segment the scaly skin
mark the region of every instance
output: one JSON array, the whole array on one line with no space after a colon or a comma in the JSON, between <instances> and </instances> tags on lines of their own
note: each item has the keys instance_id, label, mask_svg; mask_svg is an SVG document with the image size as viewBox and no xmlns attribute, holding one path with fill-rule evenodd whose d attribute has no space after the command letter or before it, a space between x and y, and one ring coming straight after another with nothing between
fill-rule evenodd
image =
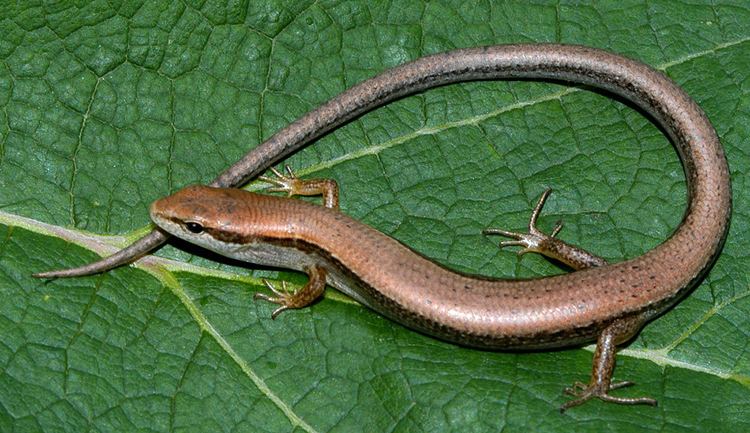
<instances>
[{"instance_id":1,"label":"scaly skin","mask_svg":"<svg viewBox=\"0 0 750 433\"><path fill-rule=\"evenodd\" d=\"M621 403L655 403L650 399L625 399L608 396L608 391L623 384L610 384L616 345L634 336L645 322L676 303L710 267L722 247L730 218L731 191L728 167L717 135L703 112L684 91L662 74L642 63L600 50L577 46L543 44L535 45L505 45L457 50L425 57L384 72L353 87L276 133L211 182L214 187L238 187L286 156L347 121L399 97L450 83L473 80L526 78L559 80L602 89L624 98L647 112L671 139L683 163L688 185L688 208L681 224L667 241L638 258L550 278L512 282L473 278L447 271L374 230L333 211L286 199L265 197L241 191L190 188L155 203L152 214L164 230L201 244L177 219L190 216L182 213L168 221L159 215L168 208L196 211L176 205L181 200L217 201L226 205L248 202L269 212L263 215L247 210L258 231L250 231L240 222L226 234L213 230L215 244L207 246L232 257L303 270L327 281L389 317L423 332L465 345L496 348L526 348L571 345L598 338L594 370L589 385L568 390L579 398L563 406L563 410L594 397ZM78 276L106 270L143 255L166 240L165 232L155 231L129 247L99 262L69 270L40 273L40 277ZM262 252L239 257L226 250L230 238L252 241ZM289 220L300 225L294 239L288 238ZM219 215L204 215L209 223Z\"/></svg>"}]
</instances>

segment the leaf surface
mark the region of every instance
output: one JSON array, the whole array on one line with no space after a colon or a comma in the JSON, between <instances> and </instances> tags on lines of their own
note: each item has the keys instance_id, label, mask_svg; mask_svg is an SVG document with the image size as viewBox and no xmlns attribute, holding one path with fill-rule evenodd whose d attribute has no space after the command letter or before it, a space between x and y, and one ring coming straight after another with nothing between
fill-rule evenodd
<instances>
[{"instance_id":1,"label":"leaf surface","mask_svg":"<svg viewBox=\"0 0 750 433\"><path fill-rule=\"evenodd\" d=\"M748 183L750 120L750 7L740 2L623 2L583 6L575 2L509 2L221 1L145 2L123 0L36 5L30 2L0 6L0 297L0 431L341 431L602 431L733 432L750 430L750 304L748 243ZM181 243L174 243L137 265L90 277L51 281L33 280L31 272L82 265L129 243L147 228L149 202L191 183L205 183L275 131L354 84L400 63L447 49L512 42L559 42L589 45L624 54L663 70L702 105L722 139L733 174L734 204L732 225L725 249L707 278L678 306L651 324L619 355L616 377L638 383L618 395L657 397L660 407L625 407L593 402L560 415L561 389L590 374L591 348L525 353L485 352L454 346L408 330L329 290L324 300L307 309L269 318L272 306L251 301L263 278L304 284L304 275L231 263ZM663 241L678 226L686 204L685 182L679 159L666 138L641 113L605 95L553 83L497 81L451 85L399 100L347 124L285 161L306 177L334 177L342 187L342 210L453 269L497 277L533 277L566 272L546 259L497 250L496 240L480 236L485 227L523 228L541 191L555 188L539 222L548 231L560 218L566 223L561 237L614 261L635 257Z\"/></svg>"}]
</instances>

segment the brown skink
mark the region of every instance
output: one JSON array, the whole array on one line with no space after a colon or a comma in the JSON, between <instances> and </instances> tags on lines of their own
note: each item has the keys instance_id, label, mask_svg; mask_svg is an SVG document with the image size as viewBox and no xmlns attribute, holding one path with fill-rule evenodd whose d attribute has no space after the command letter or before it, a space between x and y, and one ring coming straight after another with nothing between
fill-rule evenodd
<instances>
[{"instance_id":1,"label":"brown skink","mask_svg":"<svg viewBox=\"0 0 750 433\"><path fill-rule=\"evenodd\" d=\"M429 334L464 345L489 348L549 348L597 341L590 384L576 384L566 392L578 397L561 406L563 410L594 397L613 402L631 404L656 404L653 399L613 397L608 391L631 383L611 383L616 346L632 338L645 323L677 302L711 266L725 239L731 211L731 189L727 164L716 133L703 112L687 94L663 74L639 62L596 49L552 44L508 45L457 50L425 57L389 70L350 89L287 126L223 173L210 185L217 187L238 187L295 150L354 117L401 96L453 82L486 79L550 79L592 86L615 94L644 109L669 136L680 156L687 177L688 207L679 228L665 242L636 259L611 264L580 249L539 232L533 225L546 193L533 212L528 235L494 229L486 232L513 237L512 243L562 260L580 271L560 276L530 280L497 280L454 273L426 259L396 241L338 212L335 188L330 182L301 181L290 175L271 180L282 190L305 195L327 191L326 207L283 198L264 196L238 190L191 187L153 203L151 216L162 229L230 257L261 264L305 270L311 281L297 293L274 290L277 296L259 296L282 305L276 312L307 305L320 295L326 282L392 319ZM167 239L164 233L156 231L116 255L77 269L37 274L44 277L83 275L102 271L136 258Z\"/></svg>"}]
</instances>

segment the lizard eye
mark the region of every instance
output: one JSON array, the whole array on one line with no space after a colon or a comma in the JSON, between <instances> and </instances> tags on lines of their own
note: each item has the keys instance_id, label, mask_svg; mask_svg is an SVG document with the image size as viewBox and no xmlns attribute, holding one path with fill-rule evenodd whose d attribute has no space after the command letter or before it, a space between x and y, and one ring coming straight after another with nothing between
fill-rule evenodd
<instances>
[{"instance_id":1,"label":"lizard eye","mask_svg":"<svg viewBox=\"0 0 750 433\"><path fill-rule=\"evenodd\" d=\"M204 229L202 225L196 222L185 222L185 225L186 229L192 233L197 234L202 233Z\"/></svg>"}]
</instances>

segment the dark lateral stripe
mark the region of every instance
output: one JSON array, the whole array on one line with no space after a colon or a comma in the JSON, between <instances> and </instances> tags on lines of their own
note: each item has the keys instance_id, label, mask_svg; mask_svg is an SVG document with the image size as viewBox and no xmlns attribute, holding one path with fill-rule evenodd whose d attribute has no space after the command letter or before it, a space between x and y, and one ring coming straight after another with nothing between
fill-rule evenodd
<instances>
[{"instance_id":1,"label":"dark lateral stripe","mask_svg":"<svg viewBox=\"0 0 750 433\"><path fill-rule=\"evenodd\" d=\"M228 232L205 226L204 231L215 239L224 242L241 245L249 245L255 243L264 243L280 247L293 248L306 254L316 256L356 285L361 296L380 313L401 324L429 335L461 345L486 349L528 349L557 347L559 342L564 342L566 346L576 341L583 343L592 340L611 320L600 323L596 322L580 328L562 330L554 332L541 332L534 334L520 336L506 335L487 335L468 332L431 319L408 309L369 284L359 275L343 263L329 251L303 239L266 236L251 236ZM469 277L484 280L497 280L489 277L462 274ZM174 219L174 222L182 225L184 222Z\"/></svg>"}]
</instances>

